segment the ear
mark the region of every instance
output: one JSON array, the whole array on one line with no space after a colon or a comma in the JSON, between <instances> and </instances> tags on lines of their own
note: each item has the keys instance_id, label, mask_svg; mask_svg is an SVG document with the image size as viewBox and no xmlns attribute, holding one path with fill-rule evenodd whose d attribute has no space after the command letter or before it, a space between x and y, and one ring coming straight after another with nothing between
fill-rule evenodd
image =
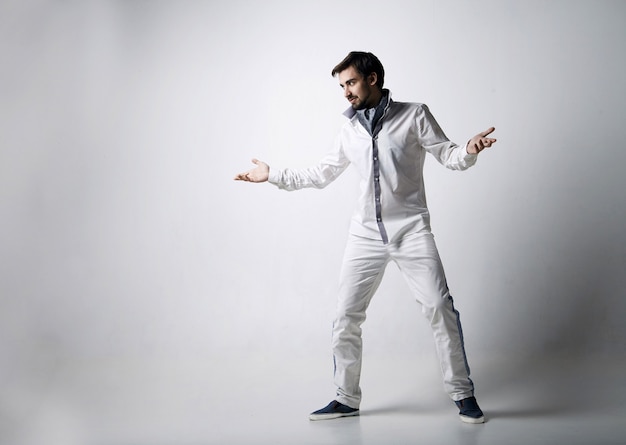
<instances>
[{"instance_id":1,"label":"ear","mask_svg":"<svg viewBox=\"0 0 626 445\"><path fill-rule=\"evenodd\" d=\"M367 77L367 81L369 85L374 86L377 82L377 74L374 72L373 72Z\"/></svg>"}]
</instances>

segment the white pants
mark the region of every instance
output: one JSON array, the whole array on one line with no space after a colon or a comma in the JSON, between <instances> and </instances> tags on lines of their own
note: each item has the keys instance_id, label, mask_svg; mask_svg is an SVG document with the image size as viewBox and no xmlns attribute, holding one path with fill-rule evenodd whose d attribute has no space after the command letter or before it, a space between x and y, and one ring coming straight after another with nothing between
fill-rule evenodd
<instances>
[{"instance_id":1,"label":"white pants","mask_svg":"<svg viewBox=\"0 0 626 445\"><path fill-rule=\"evenodd\" d=\"M387 264L392 260L396 263L404 276L414 297L421 305L422 311L432 327L437 352L443 374L444 388L453 400L460 400L473 395L474 389L469 373L464 347L459 315L455 309L447 285L444 272L432 233L409 235L394 243L385 244L381 241L350 235L344 258L341 275L336 318L333 325L334 382L337 388L337 401L354 408L359 408L361 400L360 377L362 358L361 324L365 321L367 308L382 279Z\"/></svg>"}]
</instances>

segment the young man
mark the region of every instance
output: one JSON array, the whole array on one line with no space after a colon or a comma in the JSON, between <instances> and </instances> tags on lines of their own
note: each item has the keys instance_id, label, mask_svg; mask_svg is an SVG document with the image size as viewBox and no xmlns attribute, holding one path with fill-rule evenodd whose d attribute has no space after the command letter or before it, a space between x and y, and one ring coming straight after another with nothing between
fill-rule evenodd
<instances>
[{"instance_id":1,"label":"young man","mask_svg":"<svg viewBox=\"0 0 626 445\"><path fill-rule=\"evenodd\" d=\"M361 177L361 193L357 210L352 219L341 273L336 318L333 325L334 380L337 388L336 398L327 406L310 414L311 421L358 415L361 399L360 380L362 347L361 328L367 307L382 278L386 266L391 260L398 265L432 328L443 375L445 389L458 407L461 420L468 423L483 423L484 416L475 399L473 383L470 378L459 317L448 289L441 261L431 232L423 179L423 167L427 152L449 169L464 170L475 164L478 153L497 141L488 137L494 127L478 134L462 147L448 140L425 104L393 102L389 90L383 89L384 69L377 57L370 53L352 52L332 70L352 107L344 113L349 120L342 128L333 150L314 167L300 170L272 170L266 163L253 159L256 168L237 175L234 179L251 182L269 182L284 190L293 190L309 187L323 188L335 179L352 163Z\"/></svg>"}]
</instances>

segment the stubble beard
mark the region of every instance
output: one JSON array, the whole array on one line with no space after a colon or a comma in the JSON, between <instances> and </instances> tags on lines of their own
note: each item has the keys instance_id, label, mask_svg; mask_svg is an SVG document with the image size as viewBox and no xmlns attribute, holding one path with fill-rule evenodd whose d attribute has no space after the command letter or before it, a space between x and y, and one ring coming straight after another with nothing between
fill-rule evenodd
<instances>
[{"instance_id":1,"label":"stubble beard","mask_svg":"<svg viewBox=\"0 0 626 445\"><path fill-rule=\"evenodd\" d=\"M350 104L354 110L362 110L367 108L367 104L366 101L362 100L359 100L361 99L357 97L355 102Z\"/></svg>"},{"instance_id":2,"label":"stubble beard","mask_svg":"<svg viewBox=\"0 0 626 445\"><path fill-rule=\"evenodd\" d=\"M369 103L372 99L372 92L370 91L368 95L365 98L361 99L360 95L355 102L351 104L353 109L356 110L362 110L375 107L378 103L369 104Z\"/></svg>"}]
</instances>

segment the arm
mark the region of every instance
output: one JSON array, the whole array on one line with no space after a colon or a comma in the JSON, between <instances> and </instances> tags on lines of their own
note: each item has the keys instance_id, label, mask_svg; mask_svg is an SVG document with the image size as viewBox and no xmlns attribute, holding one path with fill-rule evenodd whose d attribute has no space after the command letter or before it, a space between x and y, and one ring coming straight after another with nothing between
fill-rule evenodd
<instances>
[{"instance_id":1,"label":"arm","mask_svg":"<svg viewBox=\"0 0 626 445\"><path fill-rule=\"evenodd\" d=\"M236 175L234 179L250 182L264 182L268 181L280 188L289 191L296 190L308 187L319 188L325 187L338 177L349 165L349 161L344 154L338 139L333 150L327 155L316 165L309 168L296 170L292 169L285 169L281 170L271 169L267 164L256 159L251 160L257 166L246 172Z\"/></svg>"},{"instance_id":2,"label":"arm","mask_svg":"<svg viewBox=\"0 0 626 445\"><path fill-rule=\"evenodd\" d=\"M459 146L447 138L426 105L423 105L418 112L417 118L419 137L421 146L435 157L441 164L450 169L459 170L464 170L474 165L477 159L477 154L481 152L484 148L490 147L497 140L485 137L495 130L493 127L471 138L464 147Z\"/></svg>"}]
</instances>

